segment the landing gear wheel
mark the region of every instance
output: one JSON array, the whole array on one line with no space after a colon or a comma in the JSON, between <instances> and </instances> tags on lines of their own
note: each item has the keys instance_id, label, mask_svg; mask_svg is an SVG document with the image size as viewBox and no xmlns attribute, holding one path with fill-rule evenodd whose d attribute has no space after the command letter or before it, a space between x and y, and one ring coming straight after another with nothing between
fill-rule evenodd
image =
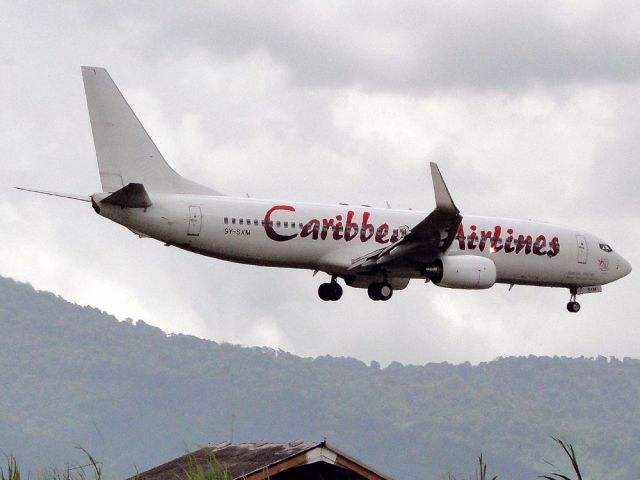
<instances>
[{"instance_id":1,"label":"landing gear wheel","mask_svg":"<svg viewBox=\"0 0 640 480\"><path fill-rule=\"evenodd\" d=\"M343 293L342 288L337 282L333 281L330 283L324 283L319 286L318 291L318 296L324 301L336 301L340 299Z\"/></svg>"},{"instance_id":2,"label":"landing gear wheel","mask_svg":"<svg viewBox=\"0 0 640 480\"><path fill-rule=\"evenodd\" d=\"M376 282L369 285L368 290L368 294L371 299L375 301L386 301L390 299L393 294L393 289L391 285L387 283L380 283Z\"/></svg>"},{"instance_id":3,"label":"landing gear wheel","mask_svg":"<svg viewBox=\"0 0 640 480\"><path fill-rule=\"evenodd\" d=\"M333 301L338 301L341 297L343 293L343 289L337 282L333 282L329 284L330 286L330 300Z\"/></svg>"},{"instance_id":4,"label":"landing gear wheel","mask_svg":"<svg viewBox=\"0 0 640 480\"><path fill-rule=\"evenodd\" d=\"M380 298L382 301L386 301L390 299L392 297L393 293L393 289L390 284L386 283L382 283L380 287L379 292Z\"/></svg>"},{"instance_id":5,"label":"landing gear wheel","mask_svg":"<svg viewBox=\"0 0 640 480\"><path fill-rule=\"evenodd\" d=\"M567 305L567 310L572 313L576 313L581 309L580 304L576 301L577 291L577 287L573 287L569 289L571 295L570 300Z\"/></svg>"},{"instance_id":6,"label":"landing gear wheel","mask_svg":"<svg viewBox=\"0 0 640 480\"><path fill-rule=\"evenodd\" d=\"M567 305L567 310L572 313L577 313L580 309L581 308L580 304L576 301L570 301Z\"/></svg>"},{"instance_id":7,"label":"landing gear wheel","mask_svg":"<svg viewBox=\"0 0 640 480\"><path fill-rule=\"evenodd\" d=\"M331 299L331 284L329 283L324 283L319 286L318 291L318 295L322 301L330 301Z\"/></svg>"},{"instance_id":8,"label":"landing gear wheel","mask_svg":"<svg viewBox=\"0 0 640 480\"><path fill-rule=\"evenodd\" d=\"M378 289L379 283L373 283L369 285L368 290L368 295L371 300L377 301L381 300Z\"/></svg>"}]
</instances>

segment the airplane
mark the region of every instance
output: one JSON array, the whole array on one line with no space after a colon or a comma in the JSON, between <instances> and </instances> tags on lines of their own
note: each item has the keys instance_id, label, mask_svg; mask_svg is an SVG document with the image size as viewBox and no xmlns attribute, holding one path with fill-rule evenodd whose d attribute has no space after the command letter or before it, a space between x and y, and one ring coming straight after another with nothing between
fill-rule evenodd
<instances>
[{"instance_id":1,"label":"airplane","mask_svg":"<svg viewBox=\"0 0 640 480\"><path fill-rule=\"evenodd\" d=\"M141 237L149 237L191 252L228 261L263 266L304 269L329 274L330 281L320 284L317 295L324 301L338 301L344 291L338 280L351 287L365 289L373 301L388 301L396 290L403 290L413 278L452 289L487 289L495 284L526 285L567 288L570 294L567 310L574 313L580 310L576 295L600 292L603 286L631 273L632 266L605 241L590 233L561 226L514 219L464 215L458 210L436 164L430 164L436 207L430 212L373 207L365 205L305 203L286 200L258 199L227 195L182 177L170 167L106 70L98 67L81 67L102 190L89 196L76 195L15 187L23 190L90 202L96 213L125 227Z\"/></svg>"}]
</instances>

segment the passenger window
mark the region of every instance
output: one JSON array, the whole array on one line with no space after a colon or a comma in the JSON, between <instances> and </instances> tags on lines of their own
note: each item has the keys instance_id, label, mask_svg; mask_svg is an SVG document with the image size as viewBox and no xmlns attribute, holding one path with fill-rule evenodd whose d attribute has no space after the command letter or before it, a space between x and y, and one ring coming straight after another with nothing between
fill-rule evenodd
<instances>
[{"instance_id":1,"label":"passenger window","mask_svg":"<svg viewBox=\"0 0 640 480\"><path fill-rule=\"evenodd\" d=\"M284 223L284 227L287 228L288 228L288 223L286 220Z\"/></svg>"},{"instance_id":2,"label":"passenger window","mask_svg":"<svg viewBox=\"0 0 640 480\"><path fill-rule=\"evenodd\" d=\"M259 225L259 222L256 218L254 221L254 225L257 226Z\"/></svg>"},{"instance_id":3,"label":"passenger window","mask_svg":"<svg viewBox=\"0 0 640 480\"><path fill-rule=\"evenodd\" d=\"M239 224L242 225L243 225L243 220L241 217L239 220Z\"/></svg>"},{"instance_id":4,"label":"passenger window","mask_svg":"<svg viewBox=\"0 0 640 480\"><path fill-rule=\"evenodd\" d=\"M301 221L299 224L299 228L302 229L303 228L303 224Z\"/></svg>"},{"instance_id":5,"label":"passenger window","mask_svg":"<svg viewBox=\"0 0 640 480\"><path fill-rule=\"evenodd\" d=\"M236 223L236 218L232 218L231 221L232 219L232 224L235 225Z\"/></svg>"},{"instance_id":6,"label":"passenger window","mask_svg":"<svg viewBox=\"0 0 640 480\"><path fill-rule=\"evenodd\" d=\"M249 226L251 225L251 220L249 219L246 220L246 225Z\"/></svg>"},{"instance_id":7,"label":"passenger window","mask_svg":"<svg viewBox=\"0 0 640 480\"><path fill-rule=\"evenodd\" d=\"M279 227L281 226L281 221L276 221L276 226Z\"/></svg>"},{"instance_id":8,"label":"passenger window","mask_svg":"<svg viewBox=\"0 0 640 480\"><path fill-rule=\"evenodd\" d=\"M397 238L398 234L398 229L394 229L393 232L393 236L396 236Z\"/></svg>"},{"instance_id":9,"label":"passenger window","mask_svg":"<svg viewBox=\"0 0 640 480\"><path fill-rule=\"evenodd\" d=\"M228 224L228 217L224 217L224 224Z\"/></svg>"}]
</instances>

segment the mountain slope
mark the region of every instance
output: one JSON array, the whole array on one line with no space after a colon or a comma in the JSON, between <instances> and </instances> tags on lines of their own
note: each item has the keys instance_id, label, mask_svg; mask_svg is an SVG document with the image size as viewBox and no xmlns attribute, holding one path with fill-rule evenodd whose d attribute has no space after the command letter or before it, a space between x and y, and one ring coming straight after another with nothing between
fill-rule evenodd
<instances>
[{"instance_id":1,"label":"mountain slope","mask_svg":"<svg viewBox=\"0 0 640 480\"><path fill-rule=\"evenodd\" d=\"M95 309L73 305L55 296L0 277L0 451L17 456L23 467L33 470L82 458L72 447L79 444L105 461L105 472L113 477L124 477L158 464L204 444L228 439L233 415L235 441L317 439L325 437L336 446L395 478L420 479L443 478L448 471L460 478L473 472L475 458L483 451L491 473L504 478L532 478L548 470L544 460L562 464L563 458L550 439L551 434L575 443L584 470L592 477L629 478L640 470L640 395L640 361L628 359L509 358L481 364L406 366L393 364L383 370L350 358L302 358L268 349L244 348L180 335L170 336L143 322L122 322Z\"/></svg>"}]
</instances>

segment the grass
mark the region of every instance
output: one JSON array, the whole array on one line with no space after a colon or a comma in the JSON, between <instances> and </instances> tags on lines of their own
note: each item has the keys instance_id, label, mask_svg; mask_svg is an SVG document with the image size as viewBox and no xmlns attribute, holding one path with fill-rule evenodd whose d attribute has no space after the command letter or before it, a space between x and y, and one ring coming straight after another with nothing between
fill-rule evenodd
<instances>
[{"instance_id":1,"label":"grass","mask_svg":"<svg viewBox=\"0 0 640 480\"><path fill-rule=\"evenodd\" d=\"M18 464L15 458L10 455L7 459L7 468L6 472L1 466L0 469L0 480L20 480L21 476L20 469Z\"/></svg>"},{"instance_id":2,"label":"grass","mask_svg":"<svg viewBox=\"0 0 640 480\"><path fill-rule=\"evenodd\" d=\"M579 467L576 454L573 445L555 437L551 438L559 445L570 460L575 476L575 480L582 480L582 474ZM547 480L573 480L572 478L565 474L558 471L557 467L552 464L547 462L556 471L544 475L540 475L537 477ZM479 467L475 474L476 480L487 480L487 467L482 454L479 457ZM457 480L452 475L448 475L448 480ZM497 480L498 476L493 476L490 480Z\"/></svg>"},{"instance_id":3,"label":"grass","mask_svg":"<svg viewBox=\"0 0 640 480\"><path fill-rule=\"evenodd\" d=\"M86 455L88 463L81 465L69 465L64 469L50 469L40 473L37 477L38 480L102 480L102 466L101 462L96 461L94 457L87 451L83 448L77 447ZM21 473L19 465L15 457L7 455L6 460L7 464L6 469L0 466L0 480L21 480Z\"/></svg>"},{"instance_id":4,"label":"grass","mask_svg":"<svg viewBox=\"0 0 640 480\"><path fill-rule=\"evenodd\" d=\"M184 480L232 480L226 468L213 458L208 459L206 463L198 462L192 456L188 456L188 465L184 472L185 473Z\"/></svg>"},{"instance_id":5,"label":"grass","mask_svg":"<svg viewBox=\"0 0 640 480\"><path fill-rule=\"evenodd\" d=\"M64 470L52 469L37 476L38 480L103 480L102 463L97 461L89 452L82 448L78 447L87 457L88 463L83 465L69 466ZM184 471L184 476L176 476L176 480L232 480L227 469L212 457L205 462L198 461L192 456L188 456L187 465ZM0 480L21 480L21 471L18 463L14 456L6 456L6 469L0 466ZM576 454L573 445L560 439L552 437L554 441L558 444L570 460L576 480L582 480L582 474L579 467ZM487 473L487 465L481 453L478 459L478 469L475 473L475 480L489 480ZM557 467L550 463L548 464L556 471L537 477L547 480L574 480L567 475L558 471ZM447 480L457 480L453 476L449 475ZM490 478L490 480L498 480L497 475Z\"/></svg>"},{"instance_id":6,"label":"grass","mask_svg":"<svg viewBox=\"0 0 640 480\"><path fill-rule=\"evenodd\" d=\"M558 438L552 437L555 442L563 449L565 453L569 458L577 480L582 480L582 475L577 461L577 457L574 449L572 445ZM558 472L554 472L549 474L539 476L539 478L543 478L549 480L571 480L571 478L564 474ZM554 465L550 464L554 469L556 468Z\"/></svg>"}]
</instances>

